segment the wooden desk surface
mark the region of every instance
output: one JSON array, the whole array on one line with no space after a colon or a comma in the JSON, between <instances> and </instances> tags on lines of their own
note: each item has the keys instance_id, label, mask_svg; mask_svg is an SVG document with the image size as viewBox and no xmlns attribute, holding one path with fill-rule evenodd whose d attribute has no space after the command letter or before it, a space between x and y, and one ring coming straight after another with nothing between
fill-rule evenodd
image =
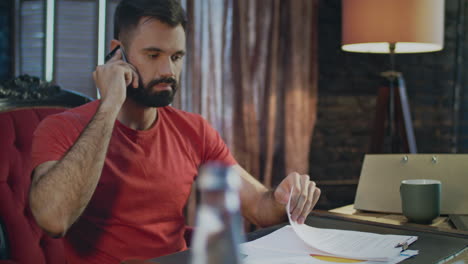
<instances>
[{"instance_id":1,"label":"wooden desk surface","mask_svg":"<svg viewBox=\"0 0 468 264\"><path fill-rule=\"evenodd\" d=\"M405 226L422 227L444 232L455 233L464 235L468 236L468 232L460 231L456 229L447 217L443 216L437 218L433 221L431 225L420 225L408 222L405 216L400 214L380 213L364 211L354 209L354 204L341 207L327 211L341 216L368 221L394 225ZM451 264L468 264L468 248L456 256L444 263Z\"/></svg>"},{"instance_id":2,"label":"wooden desk surface","mask_svg":"<svg viewBox=\"0 0 468 264\"><path fill-rule=\"evenodd\" d=\"M421 250L426 253L421 254L417 257L406 260L402 263L421 263L425 264L434 263L433 259L438 259L438 263L468 264L467 258L468 252L466 245L468 245L468 235L463 234L449 233L435 229L428 228L427 226L410 226L402 225L396 226L378 221L371 221L368 219L356 219L356 216L330 212L314 211L306 220L306 224L320 228L343 228L351 230L360 231L373 232L385 234L406 234L411 233L419 236L420 240L415 244L413 249ZM168 264L189 264L190 250L185 251L144 261L127 261L123 263L130 264L147 264L151 263ZM287 223L280 225L258 230L247 235L248 241L256 239L272 232L285 225ZM440 262L440 260L458 252L462 252L444 262ZM380 217L371 216L375 218Z\"/></svg>"}]
</instances>

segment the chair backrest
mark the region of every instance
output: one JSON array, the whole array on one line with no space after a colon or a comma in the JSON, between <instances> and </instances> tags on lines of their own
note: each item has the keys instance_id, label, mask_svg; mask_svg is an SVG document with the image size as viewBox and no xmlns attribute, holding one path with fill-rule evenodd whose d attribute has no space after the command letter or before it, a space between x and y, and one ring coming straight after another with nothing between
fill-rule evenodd
<instances>
[{"instance_id":1,"label":"chair backrest","mask_svg":"<svg viewBox=\"0 0 468 264\"><path fill-rule=\"evenodd\" d=\"M65 91L61 91L59 96L40 101L20 101L0 99L0 219L3 223L9 259L17 263L34 263L61 264L66 263L62 240L49 237L38 227L29 209L28 198L32 170L30 157L32 138L33 133L40 121L49 115L61 112L70 107L81 105L91 99Z\"/></svg>"}]
</instances>

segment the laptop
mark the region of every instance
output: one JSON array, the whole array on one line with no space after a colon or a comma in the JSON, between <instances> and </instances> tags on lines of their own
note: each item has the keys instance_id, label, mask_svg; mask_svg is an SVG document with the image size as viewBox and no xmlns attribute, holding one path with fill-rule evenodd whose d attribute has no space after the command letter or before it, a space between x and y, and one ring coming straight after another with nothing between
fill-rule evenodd
<instances>
[{"instance_id":1,"label":"laptop","mask_svg":"<svg viewBox=\"0 0 468 264\"><path fill-rule=\"evenodd\" d=\"M389 213L402 213L399 189L401 181L407 179L432 179L441 181L442 185L441 196L441 214L468 214L468 154L367 154L364 159L354 204L354 208L359 210Z\"/></svg>"}]
</instances>

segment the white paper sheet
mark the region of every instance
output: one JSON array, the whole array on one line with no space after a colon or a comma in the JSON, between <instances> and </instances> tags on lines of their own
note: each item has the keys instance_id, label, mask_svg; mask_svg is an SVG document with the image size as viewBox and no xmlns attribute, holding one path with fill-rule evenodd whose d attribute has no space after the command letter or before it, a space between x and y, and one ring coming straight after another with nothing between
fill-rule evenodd
<instances>
[{"instance_id":1,"label":"white paper sheet","mask_svg":"<svg viewBox=\"0 0 468 264\"><path fill-rule=\"evenodd\" d=\"M304 224L299 224L291 219L291 215L290 211L291 205L292 191L286 209L290 224L298 237L299 237L309 246L317 251L322 252L329 255L346 258L357 259L381 261L387 261L400 255L401 248L394 248L398 243L407 241L408 245L418 238L413 236L389 235L384 235L372 233L331 229L323 229L311 227Z\"/></svg>"},{"instance_id":2,"label":"white paper sheet","mask_svg":"<svg viewBox=\"0 0 468 264\"><path fill-rule=\"evenodd\" d=\"M243 261L243 264L303 264L325 264L342 263L344 262L334 262L330 260L325 261L308 255L304 255L286 254L272 250L267 249L257 248L253 246L248 246L250 253ZM418 255L418 251L414 250L406 250L397 257L388 261L384 262L370 261L363 261L358 263L367 264L396 264L408 258Z\"/></svg>"},{"instance_id":3,"label":"white paper sheet","mask_svg":"<svg viewBox=\"0 0 468 264\"><path fill-rule=\"evenodd\" d=\"M273 232L266 236L260 238L253 241L244 243L240 245L241 250L251 247L266 249L274 249L274 251L280 254L299 254L304 255L315 254L319 254L326 253L318 250L308 245L302 240L298 236L290 225L288 225ZM250 252L246 252L242 251L242 253L249 255Z\"/></svg>"},{"instance_id":4,"label":"white paper sheet","mask_svg":"<svg viewBox=\"0 0 468 264\"><path fill-rule=\"evenodd\" d=\"M409 244L415 241L418 237L391 235L382 235L370 233L331 229L321 229L299 224L295 222L291 221L290 209L291 195L286 207L290 224L254 241L244 243L240 245L240 252L248 256L244 259L244 264L303 264L329 264L334 262L326 261L310 255L331 256L352 259L363 259L360 263L371 264L396 264L410 257L417 255L419 251L411 250L407 250L400 253L400 248L395 248L395 245L406 240Z\"/></svg>"}]
</instances>

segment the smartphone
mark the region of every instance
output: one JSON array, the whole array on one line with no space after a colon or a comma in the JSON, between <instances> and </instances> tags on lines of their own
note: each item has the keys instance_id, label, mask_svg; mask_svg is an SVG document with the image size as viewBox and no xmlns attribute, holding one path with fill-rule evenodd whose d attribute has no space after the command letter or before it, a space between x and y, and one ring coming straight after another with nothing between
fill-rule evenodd
<instances>
[{"instance_id":1,"label":"smartphone","mask_svg":"<svg viewBox=\"0 0 468 264\"><path fill-rule=\"evenodd\" d=\"M122 58L123 61L128 63L127 59L126 58L125 53L123 49L123 48L119 47L121 46L119 45L116 47L110 52L105 56L105 63L106 63L114 56L118 49L120 49L121 50Z\"/></svg>"}]
</instances>

